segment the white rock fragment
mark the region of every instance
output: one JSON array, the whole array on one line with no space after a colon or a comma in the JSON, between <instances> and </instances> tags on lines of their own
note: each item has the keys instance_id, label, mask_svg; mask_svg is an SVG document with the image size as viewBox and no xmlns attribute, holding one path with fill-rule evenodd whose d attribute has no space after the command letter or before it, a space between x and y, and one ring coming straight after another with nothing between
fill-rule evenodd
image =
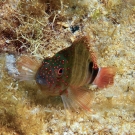
<instances>
[{"instance_id":1,"label":"white rock fragment","mask_svg":"<svg viewBox=\"0 0 135 135\"><path fill-rule=\"evenodd\" d=\"M70 130L66 132L63 132L63 135L73 135L74 133Z\"/></svg>"},{"instance_id":2,"label":"white rock fragment","mask_svg":"<svg viewBox=\"0 0 135 135\"><path fill-rule=\"evenodd\" d=\"M130 123L125 123L122 125L122 129L123 133L130 133Z\"/></svg>"},{"instance_id":3,"label":"white rock fragment","mask_svg":"<svg viewBox=\"0 0 135 135\"><path fill-rule=\"evenodd\" d=\"M40 113L40 109L36 107L37 108L32 109L31 112L33 115L38 113L39 111Z\"/></svg>"},{"instance_id":4,"label":"white rock fragment","mask_svg":"<svg viewBox=\"0 0 135 135\"><path fill-rule=\"evenodd\" d=\"M14 55L10 54L12 55L6 55L6 69L7 69L9 74L14 76L19 75L19 73L16 67L15 66L16 59L15 59Z\"/></svg>"},{"instance_id":5,"label":"white rock fragment","mask_svg":"<svg viewBox=\"0 0 135 135\"><path fill-rule=\"evenodd\" d=\"M74 122L71 128L74 132L78 131L78 130L80 126L78 122Z\"/></svg>"}]
</instances>

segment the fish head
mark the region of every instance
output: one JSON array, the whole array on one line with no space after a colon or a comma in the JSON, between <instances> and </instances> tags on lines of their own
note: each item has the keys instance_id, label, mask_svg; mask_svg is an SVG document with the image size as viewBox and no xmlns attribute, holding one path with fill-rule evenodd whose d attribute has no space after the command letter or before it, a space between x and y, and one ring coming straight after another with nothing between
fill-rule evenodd
<instances>
[{"instance_id":1,"label":"fish head","mask_svg":"<svg viewBox=\"0 0 135 135\"><path fill-rule=\"evenodd\" d=\"M54 57L46 59L44 59L42 64L40 68L38 70L36 76L36 81L39 86L40 84L41 89L44 90L48 90L50 92L59 92L65 90L69 85L69 79L70 75L69 77L70 70L69 72L70 68L68 66L68 60L61 54L58 54L54 55Z\"/></svg>"}]
</instances>

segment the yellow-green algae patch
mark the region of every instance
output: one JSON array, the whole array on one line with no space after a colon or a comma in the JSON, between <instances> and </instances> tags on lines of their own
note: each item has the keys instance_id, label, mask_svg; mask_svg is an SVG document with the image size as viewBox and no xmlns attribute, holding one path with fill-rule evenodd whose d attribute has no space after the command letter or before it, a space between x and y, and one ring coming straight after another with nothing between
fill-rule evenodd
<instances>
[{"instance_id":1,"label":"yellow-green algae patch","mask_svg":"<svg viewBox=\"0 0 135 135\"><path fill-rule=\"evenodd\" d=\"M57 1L37 0L29 1L23 0L18 1L16 0L9 0L5 1L1 0L0 3L0 50L1 54L0 59L0 134L16 134L21 135L38 134L42 135L53 134L135 134L134 127L135 129L135 111L134 107L135 103L135 33L135 4L133 0L111 0L113 1L107 0L85 0L81 1L63 0ZM93 46L98 57L98 62L100 66L112 66L117 68L117 74L116 74L114 86L101 90L95 90L95 98L93 101L92 112L88 113L81 111L78 113L74 113L70 120L70 124L66 122L66 118L61 100L59 97L47 97L41 93L35 82L18 82L8 75L5 69L6 64L5 61L5 57L9 52L19 56L22 53L27 54L31 54L37 57L41 58L54 55L55 53L64 48L71 45L71 39L75 36L81 35L79 34L87 34L91 39L91 43ZM81 28L79 32L72 33L70 27L77 25Z\"/></svg>"}]
</instances>

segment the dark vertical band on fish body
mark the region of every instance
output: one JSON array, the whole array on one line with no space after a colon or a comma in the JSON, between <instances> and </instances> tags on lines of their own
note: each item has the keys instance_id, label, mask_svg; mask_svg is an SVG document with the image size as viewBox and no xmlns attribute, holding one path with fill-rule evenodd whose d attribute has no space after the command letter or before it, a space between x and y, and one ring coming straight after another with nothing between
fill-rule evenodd
<instances>
[{"instance_id":1,"label":"dark vertical band on fish body","mask_svg":"<svg viewBox=\"0 0 135 135\"><path fill-rule=\"evenodd\" d=\"M91 74L91 76L89 84L91 84L95 79L98 73L99 69L99 68L94 69L93 66L93 62L90 62L89 65L89 70Z\"/></svg>"}]
</instances>

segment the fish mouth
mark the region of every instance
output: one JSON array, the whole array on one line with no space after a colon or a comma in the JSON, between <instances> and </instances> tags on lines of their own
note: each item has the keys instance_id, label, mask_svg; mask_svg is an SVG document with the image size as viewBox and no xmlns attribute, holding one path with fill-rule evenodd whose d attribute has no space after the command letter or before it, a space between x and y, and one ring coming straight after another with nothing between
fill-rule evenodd
<instances>
[{"instance_id":1,"label":"fish mouth","mask_svg":"<svg viewBox=\"0 0 135 135\"><path fill-rule=\"evenodd\" d=\"M39 84L44 85L46 85L42 79L40 79L36 78L36 82Z\"/></svg>"},{"instance_id":2,"label":"fish mouth","mask_svg":"<svg viewBox=\"0 0 135 135\"><path fill-rule=\"evenodd\" d=\"M36 74L36 78L35 76L36 80L36 82L37 84L44 85L44 86L48 84L47 83L45 76L44 77L39 74L39 70Z\"/></svg>"}]
</instances>

